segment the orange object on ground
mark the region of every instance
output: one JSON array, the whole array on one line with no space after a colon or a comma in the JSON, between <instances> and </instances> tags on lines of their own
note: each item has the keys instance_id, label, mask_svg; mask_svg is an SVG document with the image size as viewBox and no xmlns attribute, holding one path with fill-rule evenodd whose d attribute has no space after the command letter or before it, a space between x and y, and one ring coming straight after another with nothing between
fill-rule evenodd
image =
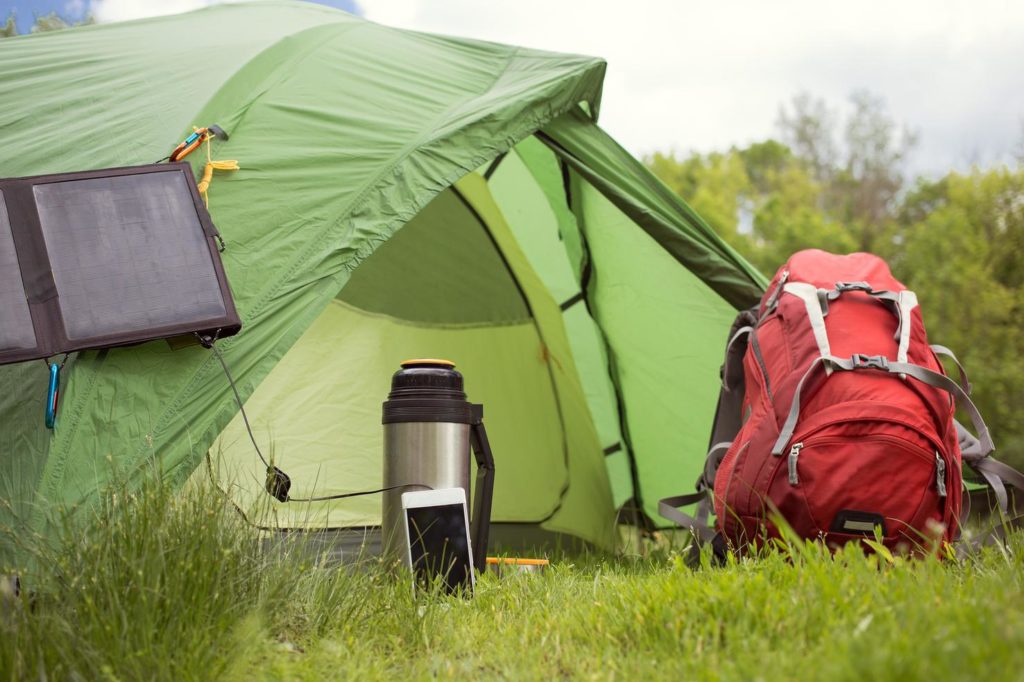
<instances>
[{"instance_id":1,"label":"orange object on ground","mask_svg":"<svg viewBox=\"0 0 1024 682\"><path fill-rule=\"evenodd\" d=\"M506 574L521 573L542 573L548 568L549 560L543 559L509 558L489 557L486 560L487 570L495 573L500 577Z\"/></svg>"}]
</instances>

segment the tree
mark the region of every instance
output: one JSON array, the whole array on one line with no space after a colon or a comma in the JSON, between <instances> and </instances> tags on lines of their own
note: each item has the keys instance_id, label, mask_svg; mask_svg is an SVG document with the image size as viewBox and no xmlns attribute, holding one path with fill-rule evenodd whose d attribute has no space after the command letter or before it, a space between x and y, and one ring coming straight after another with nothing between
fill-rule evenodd
<instances>
[{"instance_id":1,"label":"tree","mask_svg":"<svg viewBox=\"0 0 1024 682\"><path fill-rule=\"evenodd\" d=\"M1020 317L1024 307L1024 171L1003 168L964 176L952 173L937 183L923 183L906 199L901 229L902 243L899 256L892 263L895 273L918 295L929 333L929 339L955 349L970 372L975 389L974 399L989 425L1003 458L1024 466L1024 416L1018 408L1024 401L1024 323Z\"/></svg>"},{"instance_id":2,"label":"tree","mask_svg":"<svg viewBox=\"0 0 1024 682\"><path fill-rule=\"evenodd\" d=\"M45 15L37 15L29 33L50 32L78 26L95 24L95 18L90 14L80 21L70 21L55 12ZM10 12L4 25L0 30L0 39L19 35L14 15Z\"/></svg>"},{"instance_id":3,"label":"tree","mask_svg":"<svg viewBox=\"0 0 1024 682\"><path fill-rule=\"evenodd\" d=\"M904 188L904 168L907 157L916 145L917 136L905 127L900 127L887 112L884 100L864 90L853 92L849 98L850 110L842 124L842 145L836 143L840 117L824 100L802 93L794 97L789 108L781 106L777 124L782 139L807 166L822 188L819 200L819 207L834 220L841 222L854 237L859 250L889 253L897 197Z\"/></svg>"},{"instance_id":4,"label":"tree","mask_svg":"<svg viewBox=\"0 0 1024 682\"><path fill-rule=\"evenodd\" d=\"M846 122L844 134L845 150L845 162L841 172L837 174L831 192L834 210L840 213L840 217L856 231L860 250L888 252L888 244L880 240L892 225L898 196L904 185L903 169L907 156L917 144L917 136L906 128L900 129L886 111L883 100L865 91L857 91L849 97L854 110Z\"/></svg>"},{"instance_id":5,"label":"tree","mask_svg":"<svg viewBox=\"0 0 1024 682\"><path fill-rule=\"evenodd\" d=\"M704 156L695 153L684 159L678 158L675 153L666 154L656 153L645 161L675 192L687 197L689 204L729 243L744 251L750 251L750 235L742 229L740 215L745 199L751 192L750 180L747 175L742 159L734 150L723 153L715 153Z\"/></svg>"},{"instance_id":6,"label":"tree","mask_svg":"<svg viewBox=\"0 0 1024 682\"><path fill-rule=\"evenodd\" d=\"M37 16L33 25L30 30L31 33L35 33L48 32L66 29L76 24L67 21L55 12L51 12L50 14Z\"/></svg>"},{"instance_id":7,"label":"tree","mask_svg":"<svg viewBox=\"0 0 1024 682\"><path fill-rule=\"evenodd\" d=\"M835 139L835 128L838 120L836 112L828 106L823 99L814 97L803 91L792 98L790 111L785 105L780 107L776 124L784 143L793 151L796 156L808 164L817 182L826 183L830 181L838 160L838 149Z\"/></svg>"},{"instance_id":8,"label":"tree","mask_svg":"<svg viewBox=\"0 0 1024 682\"><path fill-rule=\"evenodd\" d=\"M650 168L689 203L721 236L764 272L771 273L794 251L811 246L842 252L853 249L855 243L843 226L821 210L822 184L813 177L810 166L786 145L774 139L722 153L695 154L681 160L674 154L655 154L646 160Z\"/></svg>"},{"instance_id":9,"label":"tree","mask_svg":"<svg viewBox=\"0 0 1024 682\"><path fill-rule=\"evenodd\" d=\"M853 250L856 244L846 227L819 208L822 185L809 174L806 166L794 158L779 166L765 171L759 192L753 199L755 208L752 226L758 249L752 253L753 262L765 272L771 274L794 252L811 246L835 252L842 253ZM748 166L748 172L757 175L758 171Z\"/></svg>"}]
</instances>

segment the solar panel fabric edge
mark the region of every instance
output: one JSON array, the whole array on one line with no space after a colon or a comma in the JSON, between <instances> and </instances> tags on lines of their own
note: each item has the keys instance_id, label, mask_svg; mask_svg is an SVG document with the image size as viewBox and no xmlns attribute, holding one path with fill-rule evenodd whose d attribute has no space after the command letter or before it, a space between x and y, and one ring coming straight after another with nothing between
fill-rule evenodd
<instances>
[{"instance_id":1,"label":"solar panel fabric edge","mask_svg":"<svg viewBox=\"0 0 1024 682\"><path fill-rule=\"evenodd\" d=\"M199 332L224 337L237 333L242 328L215 240L218 233L199 195L190 165L178 163L104 169L18 178L0 179L0 191L4 198L18 262L31 315L36 344L34 348L0 349L0 364L43 358L66 352L127 345ZM38 187L114 178L111 187L115 186L118 178L145 176L154 173L170 173L182 178L188 202L195 211L193 226L202 230L203 253L209 253L211 271L206 279L211 287L215 284L222 305L213 306L219 314L187 318L140 328L115 330L104 333L68 335L64 319L75 316L73 312L63 309L56 279L65 279L64 285L81 283L73 278L54 277L51 258L66 262L67 253L55 253L53 244L47 245L47 232L52 243L55 234L67 227L53 224L52 205L42 211L50 222L45 231L40 215ZM91 266L116 268L117 263L102 263L104 248L96 247ZM151 264L161 272L167 268L161 264L162 253L150 253ZM144 239L132 246L137 251L146 247ZM65 299L74 299L66 290ZM176 201L180 211L184 201ZM152 291L155 283L146 281ZM193 238L193 252L198 244ZM136 226L146 224L142 219Z\"/></svg>"}]
</instances>

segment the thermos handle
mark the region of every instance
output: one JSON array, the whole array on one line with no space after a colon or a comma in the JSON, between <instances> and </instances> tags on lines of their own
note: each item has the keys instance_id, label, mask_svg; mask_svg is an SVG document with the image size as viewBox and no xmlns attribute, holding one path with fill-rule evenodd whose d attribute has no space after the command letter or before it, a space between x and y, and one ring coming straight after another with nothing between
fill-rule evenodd
<instances>
[{"instance_id":1,"label":"thermos handle","mask_svg":"<svg viewBox=\"0 0 1024 682\"><path fill-rule=\"evenodd\" d=\"M471 523L471 532L474 565L478 571L483 571L486 565L495 471L494 461L483 421L483 405L472 404L472 420L470 433L471 445L477 465L477 473Z\"/></svg>"}]
</instances>

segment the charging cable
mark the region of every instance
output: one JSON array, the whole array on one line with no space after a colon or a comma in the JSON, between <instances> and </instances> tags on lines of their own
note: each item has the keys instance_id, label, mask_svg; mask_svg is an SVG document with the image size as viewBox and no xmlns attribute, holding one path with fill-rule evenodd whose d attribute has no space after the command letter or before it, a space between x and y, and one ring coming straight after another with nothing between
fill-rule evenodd
<instances>
[{"instance_id":1,"label":"charging cable","mask_svg":"<svg viewBox=\"0 0 1024 682\"><path fill-rule=\"evenodd\" d=\"M400 484L372 490L341 493L331 495L297 498L290 496L291 479L284 471L268 462L257 443L249 421L237 386L220 350L215 346L216 336L201 336L197 332L196 336L202 346L211 350L219 362L231 388L250 440L257 455L266 469L266 479L265 488L267 493L282 503L293 502L321 502L370 495L407 487L430 488L421 484Z\"/></svg>"}]
</instances>

